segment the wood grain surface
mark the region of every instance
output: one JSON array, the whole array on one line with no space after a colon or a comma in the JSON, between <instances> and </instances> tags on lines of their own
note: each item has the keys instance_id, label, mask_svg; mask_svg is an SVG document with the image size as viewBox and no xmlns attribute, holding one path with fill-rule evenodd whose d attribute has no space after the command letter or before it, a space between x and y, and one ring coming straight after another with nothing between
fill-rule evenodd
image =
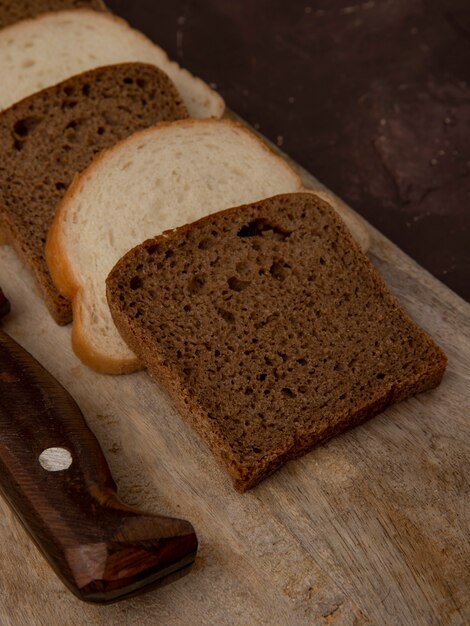
<instances>
[{"instance_id":1,"label":"wood grain surface","mask_svg":"<svg viewBox=\"0 0 470 626\"><path fill-rule=\"evenodd\" d=\"M37 358L74 396L103 447L123 501L143 510L187 519L193 523L200 541L199 557L191 574L172 585L146 595L107 607L85 605L71 595L49 568L4 501L0 500L0 623L13 626L44 625L238 625L290 626L303 625L462 625L470 622L469 512L470 306L423 270L371 227L370 257L402 304L445 350L450 362L441 387L391 408L368 423L338 437L299 460L290 463L251 492L241 495L234 492L227 475L174 409L164 391L143 372L123 377L108 377L91 372L76 359L70 348L70 328L58 328L49 316L32 279L10 248L0 246L0 284L11 301L12 311L3 328ZM318 186L305 172L306 181Z\"/></svg>"}]
</instances>

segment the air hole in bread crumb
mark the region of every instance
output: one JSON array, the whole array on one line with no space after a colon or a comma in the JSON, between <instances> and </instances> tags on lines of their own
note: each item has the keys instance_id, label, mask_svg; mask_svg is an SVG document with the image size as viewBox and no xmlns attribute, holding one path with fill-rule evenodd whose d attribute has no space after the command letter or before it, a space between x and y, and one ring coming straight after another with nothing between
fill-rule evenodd
<instances>
[{"instance_id":1,"label":"air hole in bread crumb","mask_svg":"<svg viewBox=\"0 0 470 626\"><path fill-rule=\"evenodd\" d=\"M230 323L235 323L235 318L232 312L219 308L217 311L220 316L226 321Z\"/></svg>"},{"instance_id":2,"label":"air hole in bread crumb","mask_svg":"<svg viewBox=\"0 0 470 626\"><path fill-rule=\"evenodd\" d=\"M295 397L295 395L293 391L289 388L287 387L285 387L281 389L282 393L289 397Z\"/></svg>"},{"instance_id":3,"label":"air hole in bread crumb","mask_svg":"<svg viewBox=\"0 0 470 626\"><path fill-rule=\"evenodd\" d=\"M306 359L302 358L298 358L300 359L297 359L297 363L301 365L306 365L307 362Z\"/></svg>"},{"instance_id":4,"label":"air hole in bread crumb","mask_svg":"<svg viewBox=\"0 0 470 626\"><path fill-rule=\"evenodd\" d=\"M158 250L158 245L156 244L152 244L146 248L147 254L151 256L151 255L155 254Z\"/></svg>"},{"instance_id":5,"label":"air hole in bread crumb","mask_svg":"<svg viewBox=\"0 0 470 626\"><path fill-rule=\"evenodd\" d=\"M240 229L236 235L242 238L249 237L263 236L267 238L278 240L284 240L290 236L291 232L271 224L265 218L260 218L252 221Z\"/></svg>"},{"instance_id":6,"label":"air hole in bread crumb","mask_svg":"<svg viewBox=\"0 0 470 626\"><path fill-rule=\"evenodd\" d=\"M385 374L383 373L378 373L376 376L377 379L381 380L385 378Z\"/></svg>"},{"instance_id":7,"label":"air hole in bread crumb","mask_svg":"<svg viewBox=\"0 0 470 626\"><path fill-rule=\"evenodd\" d=\"M89 96L90 92L90 85L88 84L84 84L82 88L82 94L85 96Z\"/></svg>"},{"instance_id":8,"label":"air hole in bread crumb","mask_svg":"<svg viewBox=\"0 0 470 626\"><path fill-rule=\"evenodd\" d=\"M138 276L134 276L130 281L129 285L132 290L136 290L142 287L142 281L140 277Z\"/></svg>"},{"instance_id":9,"label":"air hole in bread crumb","mask_svg":"<svg viewBox=\"0 0 470 626\"><path fill-rule=\"evenodd\" d=\"M230 289L234 291L240 292L247 288L250 284L250 282L241 280L236 277L232 277L227 280Z\"/></svg>"},{"instance_id":10,"label":"air hole in bread crumb","mask_svg":"<svg viewBox=\"0 0 470 626\"><path fill-rule=\"evenodd\" d=\"M287 274L286 267L290 267L288 265L284 265L284 267L281 263L277 262L274 262L269 270L271 275L276 279L282 281L287 277Z\"/></svg>"},{"instance_id":11,"label":"air hole in bread crumb","mask_svg":"<svg viewBox=\"0 0 470 626\"><path fill-rule=\"evenodd\" d=\"M211 241L208 239L204 239L200 241L198 245L198 248L204 250L208 249L211 245Z\"/></svg>"},{"instance_id":12,"label":"air hole in bread crumb","mask_svg":"<svg viewBox=\"0 0 470 626\"><path fill-rule=\"evenodd\" d=\"M101 126L100 126L97 131L97 132L99 135L103 135L105 132L105 128Z\"/></svg>"},{"instance_id":13,"label":"air hole in bread crumb","mask_svg":"<svg viewBox=\"0 0 470 626\"><path fill-rule=\"evenodd\" d=\"M189 292L192 294L196 294L200 292L204 286L205 284L205 279L203 276L199 275L197 276L196 276L190 281L189 286Z\"/></svg>"},{"instance_id":14,"label":"air hole in bread crumb","mask_svg":"<svg viewBox=\"0 0 470 626\"><path fill-rule=\"evenodd\" d=\"M27 136L41 121L37 118L33 117L29 117L17 121L14 126L14 134L19 137L23 138Z\"/></svg>"},{"instance_id":15,"label":"air hole in bread crumb","mask_svg":"<svg viewBox=\"0 0 470 626\"><path fill-rule=\"evenodd\" d=\"M127 77L123 79L123 82L126 84L133 84L133 82L134 82L132 78L128 77Z\"/></svg>"}]
</instances>

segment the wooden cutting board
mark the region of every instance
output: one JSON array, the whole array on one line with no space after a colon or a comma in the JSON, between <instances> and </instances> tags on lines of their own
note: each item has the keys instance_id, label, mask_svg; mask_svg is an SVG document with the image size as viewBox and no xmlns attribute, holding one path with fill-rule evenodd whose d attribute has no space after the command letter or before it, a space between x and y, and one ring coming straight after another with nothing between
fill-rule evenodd
<instances>
[{"instance_id":1,"label":"wooden cutting board","mask_svg":"<svg viewBox=\"0 0 470 626\"><path fill-rule=\"evenodd\" d=\"M470 307L371 227L370 257L407 311L445 349L450 363L440 388L395 406L366 424L340 436L301 459L291 462L248 494L235 494L229 479L200 440L180 418L165 393L143 373L120 377L101 376L85 368L70 351L70 328L58 328L47 313L31 277L9 247L0 247L0 284L12 302L12 312L4 329L50 370L75 397L103 447L123 500L144 510L186 518L194 524L201 544L194 572L174 584L135 599L106 607L83 604L69 593L56 578L3 500L0 499L0 624L13 626L38 625L148 625L170 626L243 625L289 626L300 625L456 625L470 623L469 471L470 359ZM319 183L305 172L301 173L310 185L319 189Z\"/></svg>"}]
</instances>

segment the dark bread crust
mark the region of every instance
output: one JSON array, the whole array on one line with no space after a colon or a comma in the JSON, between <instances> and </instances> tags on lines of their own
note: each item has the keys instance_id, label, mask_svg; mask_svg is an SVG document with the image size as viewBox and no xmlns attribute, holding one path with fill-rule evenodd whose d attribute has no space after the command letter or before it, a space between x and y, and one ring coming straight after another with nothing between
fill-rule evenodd
<instances>
[{"instance_id":1,"label":"dark bread crust","mask_svg":"<svg viewBox=\"0 0 470 626\"><path fill-rule=\"evenodd\" d=\"M101 11L106 11L105 3L100 0L5 0L0 3L0 29L4 28L21 20L33 18L40 14L48 12L73 9L86 8Z\"/></svg>"},{"instance_id":2,"label":"dark bread crust","mask_svg":"<svg viewBox=\"0 0 470 626\"><path fill-rule=\"evenodd\" d=\"M164 120L171 121L187 118L187 111L173 83L160 69L150 65L138 63L127 63L99 68L83 73L25 99L0 114L0 226L6 233L13 246L34 273L51 314L58 324L67 324L72 318L70 302L59 293L53 283L46 263L44 249L48 231L58 206L74 176L87 167L99 152L109 148L137 131L150 127Z\"/></svg>"},{"instance_id":3,"label":"dark bread crust","mask_svg":"<svg viewBox=\"0 0 470 626\"><path fill-rule=\"evenodd\" d=\"M331 208L312 194L289 194L213 215L138 245L117 263L107 279L107 294L113 318L125 341L158 380L168 388L182 414L186 417L228 469L237 490L246 491L290 459L296 458L327 439L380 413L390 404L438 385L448 362L443 352L405 313L389 292L383 280L353 240L344 224Z\"/></svg>"}]
</instances>

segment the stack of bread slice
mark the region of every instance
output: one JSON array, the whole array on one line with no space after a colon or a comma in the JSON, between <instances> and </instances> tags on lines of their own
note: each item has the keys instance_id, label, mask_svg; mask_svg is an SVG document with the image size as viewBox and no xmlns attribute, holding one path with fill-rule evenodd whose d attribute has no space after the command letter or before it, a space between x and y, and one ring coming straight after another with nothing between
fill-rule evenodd
<instances>
[{"instance_id":1,"label":"stack of bread slice","mask_svg":"<svg viewBox=\"0 0 470 626\"><path fill-rule=\"evenodd\" d=\"M58 204L75 175L87 167L98 153L137 131L154 125L161 121L174 121L192 115L196 117L221 116L224 110L223 99L199 79L169 60L165 52L122 20L110 14L100 0L48 0L43 2L23 0L18 2L6 1L0 8L0 23L7 26L0 30L0 66L4 74L0 98L0 147L2 154L0 169L0 230L34 272L43 296L54 319L61 324L69 323L72 316L70 302L58 293L51 280L44 258L44 247L48 230Z\"/></svg>"},{"instance_id":2,"label":"stack of bread slice","mask_svg":"<svg viewBox=\"0 0 470 626\"><path fill-rule=\"evenodd\" d=\"M103 67L83 73L26 98L0 114L0 149L2 153L2 164L0 168L0 220L9 239L34 273L49 309L55 320L62 325L72 320L70 302L58 293L52 282L43 254L48 231L58 205L76 174L87 167L98 153L134 133L164 120L177 120L187 117L187 111L174 85L163 72L154 66L138 63L129 63Z\"/></svg>"},{"instance_id":3,"label":"stack of bread slice","mask_svg":"<svg viewBox=\"0 0 470 626\"><path fill-rule=\"evenodd\" d=\"M88 9L79 9L40 14L36 18L20 21L0 31L0 66L2 73L2 88L0 92L0 111L29 95L79 73L101 66L129 62L149 63L162 69L174 83L182 97L192 117L220 117L224 110L224 103L221 97L203 82L170 60L165 52L139 32L133 29L123 20L107 12L100 12Z\"/></svg>"},{"instance_id":4,"label":"stack of bread slice","mask_svg":"<svg viewBox=\"0 0 470 626\"><path fill-rule=\"evenodd\" d=\"M353 214L338 207L344 220L323 200L306 189L295 170L244 125L222 118L225 106L221 96L168 58L164 51L95 1L52 0L37 3L35 12L25 0L0 16L0 63L3 79L0 102L0 226L34 272L48 307L58 324L73 321L72 339L75 352L87 365L103 373L122 374L146 367L166 384L183 411L227 467L238 490L250 488L286 461L330 436L373 415L392 402L438 384L445 367L445 355L404 314L364 255L369 240L364 226Z\"/></svg>"},{"instance_id":5,"label":"stack of bread slice","mask_svg":"<svg viewBox=\"0 0 470 626\"><path fill-rule=\"evenodd\" d=\"M126 373L140 368L141 364L119 335L111 317L106 298L105 279L121 256L148 237L196 220L221 209L262 199L279 193L294 192L302 189L301 179L283 160L272 152L253 134L237 123L224 120L194 120L190 119L158 126L136 134L100 156L72 184L59 207L49 233L47 259L54 281L63 295L72 300L74 322L72 334L74 349L83 361L98 371L110 373Z\"/></svg>"}]
</instances>

